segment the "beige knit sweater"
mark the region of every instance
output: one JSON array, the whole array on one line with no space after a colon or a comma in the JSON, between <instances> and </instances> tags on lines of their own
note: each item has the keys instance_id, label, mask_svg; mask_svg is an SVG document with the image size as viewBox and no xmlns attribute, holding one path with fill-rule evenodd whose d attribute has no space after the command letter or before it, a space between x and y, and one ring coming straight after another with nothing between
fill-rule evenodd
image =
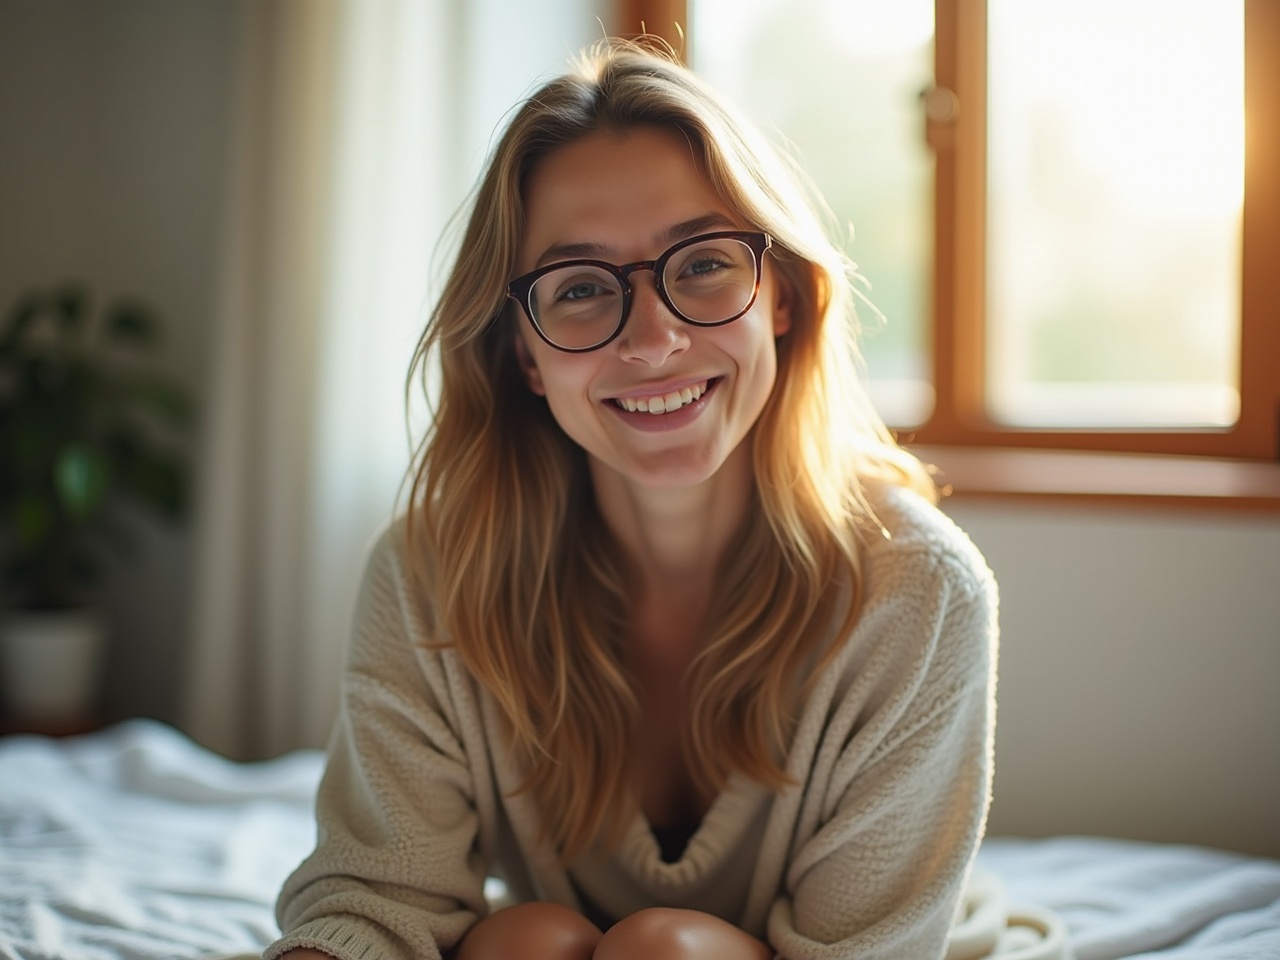
<instances>
[{"instance_id":1,"label":"beige knit sweater","mask_svg":"<svg viewBox=\"0 0 1280 960\"><path fill-rule=\"evenodd\" d=\"M678 863L663 863L649 827L638 814L620 848L564 868L540 838L538 812L529 794L511 795L521 778L504 751L496 709L450 651L425 651L430 612L408 581L398 526L385 533L372 555L361 593L338 719L317 803L318 847L285 883L277 908L284 936L266 951L268 960L293 947L310 946L344 960L437 958L486 913L485 876L501 875L515 899L551 899L580 909L579 890L603 911L618 917L653 905L679 905L710 911L763 938L786 960L833 958L931 960L942 956L987 812L992 766L996 637L996 587L978 551L941 512L913 494L894 489L877 497L876 510L889 535L866 545L867 598L857 626L801 711L786 767L799 786L774 793L739 777L717 798Z\"/></svg>"}]
</instances>

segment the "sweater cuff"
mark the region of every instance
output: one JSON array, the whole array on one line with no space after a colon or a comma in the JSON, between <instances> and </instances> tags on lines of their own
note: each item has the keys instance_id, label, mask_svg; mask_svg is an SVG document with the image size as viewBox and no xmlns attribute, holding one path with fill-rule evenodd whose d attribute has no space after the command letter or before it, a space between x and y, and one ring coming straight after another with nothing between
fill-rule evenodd
<instances>
[{"instance_id":1,"label":"sweater cuff","mask_svg":"<svg viewBox=\"0 0 1280 960\"><path fill-rule=\"evenodd\" d=\"M270 945L262 954L263 960L274 960L293 949L314 949L328 954L338 960L437 960L441 960L439 951L415 957L405 945L388 936L385 930L359 917L339 916L318 919L304 924Z\"/></svg>"}]
</instances>

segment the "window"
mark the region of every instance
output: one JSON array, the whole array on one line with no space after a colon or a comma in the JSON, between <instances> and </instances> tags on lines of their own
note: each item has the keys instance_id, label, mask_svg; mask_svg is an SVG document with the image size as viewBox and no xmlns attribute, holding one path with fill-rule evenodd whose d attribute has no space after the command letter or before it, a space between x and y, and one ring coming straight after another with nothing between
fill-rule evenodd
<instances>
[{"instance_id":1,"label":"window","mask_svg":"<svg viewBox=\"0 0 1280 960\"><path fill-rule=\"evenodd\" d=\"M1239 0L1165 0L1156 18L1144 3L1079 4L1079 0L987 0L987 261L985 383L988 416L995 422L1018 427L1086 426L1098 428L1231 427L1239 418L1240 215L1243 201L1244 142L1243 3Z\"/></svg>"},{"instance_id":2,"label":"window","mask_svg":"<svg viewBox=\"0 0 1280 960\"><path fill-rule=\"evenodd\" d=\"M863 334L874 400L907 440L930 444L1204 455L1262 461L1280 460L1280 124L1259 119L1280 117L1280 5L1268 0L1166 0L1160 4L1006 0L660 0L623 3L620 22L668 36L701 73L796 146L838 216L858 228L846 248L870 283L869 297L887 320L869 317Z\"/></svg>"}]
</instances>

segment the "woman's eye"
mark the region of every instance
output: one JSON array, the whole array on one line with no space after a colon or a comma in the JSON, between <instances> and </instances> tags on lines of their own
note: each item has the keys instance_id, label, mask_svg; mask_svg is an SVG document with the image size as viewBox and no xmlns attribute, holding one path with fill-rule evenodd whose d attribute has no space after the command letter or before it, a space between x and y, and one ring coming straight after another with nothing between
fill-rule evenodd
<instances>
[{"instance_id":1,"label":"woman's eye","mask_svg":"<svg viewBox=\"0 0 1280 960\"><path fill-rule=\"evenodd\" d=\"M607 292L601 284L589 281L580 281L562 289L556 299L560 301L573 301L582 300L601 295Z\"/></svg>"},{"instance_id":2,"label":"woman's eye","mask_svg":"<svg viewBox=\"0 0 1280 960\"><path fill-rule=\"evenodd\" d=\"M685 273L689 275L705 275L726 268L730 265L720 258L709 256L702 256L693 260L686 266Z\"/></svg>"}]
</instances>

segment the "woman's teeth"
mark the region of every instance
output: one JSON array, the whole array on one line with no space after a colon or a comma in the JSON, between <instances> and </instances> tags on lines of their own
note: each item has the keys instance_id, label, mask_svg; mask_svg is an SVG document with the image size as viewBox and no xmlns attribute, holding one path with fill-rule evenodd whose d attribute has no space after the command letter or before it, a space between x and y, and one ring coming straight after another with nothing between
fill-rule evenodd
<instances>
[{"instance_id":1,"label":"woman's teeth","mask_svg":"<svg viewBox=\"0 0 1280 960\"><path fill-rule=\"evenodd\" d=\"M707 387L706 381L662 396L646 398L619 398L616 402L628 412L647 412L653 414L669 413L693 402L705 394Z\"/></svg>"}]
</instances>

